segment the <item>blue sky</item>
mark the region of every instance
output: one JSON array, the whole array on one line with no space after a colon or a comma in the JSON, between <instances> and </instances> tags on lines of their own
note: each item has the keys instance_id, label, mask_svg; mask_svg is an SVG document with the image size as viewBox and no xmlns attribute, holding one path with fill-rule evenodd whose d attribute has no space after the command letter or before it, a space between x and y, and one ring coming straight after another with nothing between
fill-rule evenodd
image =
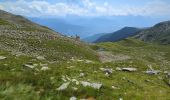
<instances>
[{"instance_id":1,"label":"blue sky","mask_svg":"<svg viewBox=\"0 0 170 100\"><path fill-rule=\"evenodd\" d=\"M170 20L170 0L0 0L0 9L13 13L13 14L22 15L32 20L33 21L38 23L49 27L59 32L64 33L68 35L75 35L75 33L81 36L82 37L99 33L104 33L113 32L126 26L143 28L144 27L150 27L160 22Z\"/></svg>"},{"instance_id":2,"label":"blue sky","mask_svg":"<svg viewBox=\"0 0 170 100\"><path fill-rule=\"evenodd\" d=\"M0 9L1 9L17 14L23 15L29 17L62 17L70 15L79 16L83 17L83 16L87 17L106 16L150 16L148 17L154 16L170 18L170 0L0 0Z\"/></svg>"}]
</instances>

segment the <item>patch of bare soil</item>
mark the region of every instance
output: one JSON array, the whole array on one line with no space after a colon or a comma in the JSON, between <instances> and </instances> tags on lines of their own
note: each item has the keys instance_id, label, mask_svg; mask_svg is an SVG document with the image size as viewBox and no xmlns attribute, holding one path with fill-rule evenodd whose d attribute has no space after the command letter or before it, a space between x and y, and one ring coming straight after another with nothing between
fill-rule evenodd
<instances>
[{"instance_id":1,"label":"patch of bare soil","mask_svg":"<svg viewBox=\"0 0 170 100\"><path fill-rule=\"evenodd\" d=\"M128 55L118 54L114 55L110 52L104 51L100 51L99 53L98 51L100 61L103 63L108 62L112 62L116 61L127 60L131 58L132 57L126 56Z\"/></svg>"}]
</instances>

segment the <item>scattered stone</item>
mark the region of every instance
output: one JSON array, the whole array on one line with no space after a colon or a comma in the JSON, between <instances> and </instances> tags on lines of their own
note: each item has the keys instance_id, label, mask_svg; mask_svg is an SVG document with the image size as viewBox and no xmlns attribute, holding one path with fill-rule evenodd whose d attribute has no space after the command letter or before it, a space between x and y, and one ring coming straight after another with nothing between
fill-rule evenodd
<instances>
[{"instance_id":1,"label":"scattered stone","mask_svg":"<svg viewBox=\"0 0 170 100\"><path fill-rule=\"evenodd\" d=\"M71 66L66 68L71 69L75 67L76 66Z\"/></svg>"},{"instance_id":2,"label":"scattered stone","mask_svg":"<svg viewBox=\"0 0 170 100\"><path fill-rule=\"evenodd\" d=\"M65 82L68 80L65 79L65 75L64 77L63 75L61 79Z\"/></svg>"},{"instance_id":3,"label":"scattered stone","mask_svg":"<svg viewBox=\"0 0 170 100\"><path fill-rule=\"evenodd\" d=\"M164 71L164 74L168 74L168 71Z\"/></svg>"},{"instance_id":4,"label":"scattered stone","mask_svg":"<svg viewBox=\"0 0 170 100\"><path fill-rule=\"evenodd\" d=\"M92 87L96 89L100 89L102 86L102 84L96 83L92 83L91 86Z\"/></svg>"},{"instance_id":5,"label":"scattered stone","mask_svg":"<svg viewBox=\"0 0 170 100\"><path fill-rule=\"evenodd\" d=\"M73 87L71 88L75 91L79 90L77 89L79 88Z\"/></svg>"},{"instance_id":6,"label":"scattered stone","mask_svg":"<svg viewBox=\"0 0 170 100\"><path fill-rule=\"evenodd\" d=\"M73 96L73 97L70 98L70 100L77 100L77 98Z\"/></svg>"},{"instance_id":7,"label":"scattered stone","mask_svg":"<svg viewBox=\"0 0 170 100\"><path fill-rule=\"evenodd\" d=\"M50 69L49 67L42 67L41 69L42 71L46 71Z\"/></svg>"},{"instance_id":8,"label":"scattered stone","mask_svg":"<svg viewBox=\"0 0 170 100\"><path fill-rule=\"evenodd\" d=\"M8 57L0 56L0 60L3 60L7 58Z\"/></svg>"},{"instance_id":9,"label":"scattered stone","mask_svg":"<svg viewBox=\"0 0 170 100\"><path fill-rule=\"evenodd\" d=\"M66 78L68 81L72 81L71 80L67 75Z\"/></svg>"},{"instance_id":10,"label":"scattered stone","mask_svg":"<svg viewBox=\"0 0 170 100\"><path fill-rule=\"evenodd\" d=\"M48 65L49 64L44 64L40 63L40 66L43 67L47 67Z\"/></svg>"},{"instance_id":11,"label":"scattered stone","mask_svg":"<svg viewBox=\"0 0 170 100\"><path fill-rule=\"evenodd\" d=\"M170 73L169 72L167 76L168 76L169 79L170 77Z\"/></svg>"},{"instance_id":12,"label":"scattered stone","mask_svg":"<svg viewBox=\"0 0 170 100\"><path fill-rule=\"evenodd\" d=\"M79 81L75 79L70 80L73 82L75 82L76 85L79 85Z\"/></svg>"},{"instance_id":13,"label":"scattered stone","mask_svg":"<svg viewBox=\"0 0 170 100\"><path fill-rule=\"evenodd\" d=\"M32 69L36 67L35 66L30 64L25 64L22 66L27 67Z\"/></svg>"},{"instance_id":14,"label":"scattered stone","mask_svg":"<svg viewBox=\"0 0 170 100\"><path fill-rule=\"evenodd\" d=\"M36 58L39 60L44 60L46 59L42 56L37 56Z\"/></svg>"},{"instance_id":15,"label":"scattered stone","mask_svg":"<svg viewBox=\"0 0 170 100\"><path fill-rule=\"evenodd\" d=\"M68 83L64 83L58 88L56 89L59 91L61 91L67 89L68 85L69 87L70 82L66 82Z\"/></svg>"},{"instance_id":16,"label":"scattered stone","mask_svg":"<svg viewBox=\"0 0 170 100\"><path fill-rule=\"evenodd\" d=\"M119 71L123 71L134 72L138 70L135 68L123 68L117 67L116 70Z\"/></svg>"},{"instance_id":17,"label":"scattered stone","mask_svg":"<svg viewBox=\"0 0 170 100\"><path fill-rule=\"evenodd\" d=\"M95 89L100 89L102 86L102 84L96 83L92 83L84 81L81 81L81 84L85 87L89 86L90 87L94 88Z\"/></svg>"},{"instance_id":18,"label":"scattered stone","mask_svg":"<svg viewBox=\"0 0 170 100\"><path fill-rule=\"evenodd\" d=\"M14 52L16 53L12 52L12 54L13 54L17 57L21 56L22 55L26 55L24 53L20 52Z\"/></svg>"},{"instance_id":19,"label":"scattered stone","mask_svg":"<svg viewBox=\"0 0 170 100\"><path fill-rule=\"evenodd\" d=\"M94 73L97 73L97 71L94 71Z\"/></svg>"},{"instance_id":20,"label":"scattered stone","mask_svg":"<svg viewBox=\"0 0 170 100\"><path fill-rule=\"evenodd\" d=\"M147 74L152 75L156 75L160 72L158 71L153 70L149 70L145 72Z\"/></svg>"},{"instance_id":21,"label":"scattered stone","mask_svg":"<svg viewBox=\"0 0 170 100\"><path fill-rule=\"evenodd\" d=\"M111 75L109 73L105 73L105 76L109 77Z\"/></svg>"},{"instance_id":22,"label":"scattered stone","mask_svg":"<svg viewBox=\"0 0 170 100\"><path fill-rule=\"evenodd\" d=\"M101 68L99 69L109 74L112 74L113 70L110 68Z\"/></svg>"},{"instance_id":23,"label":"scattered stone","mask_svg":"<svg viewBox=\"0 0 170 100\"><path fill-rule=\"evenodd\" d=\"M122 80L126 80L126 77L123 77Z\"/></svg>"},{"instance_id":24,"label":"scattered stone","mask_svg":"<svg viewBox=\"0 0 170 100\"><path fill-rule=\"evenodd\" d=\"M40 70L38 68L34 68L36 69L34 70L38 72Z\"/></svg>"},{"instance_id":25,"label":"scattered stone","mask_svg":"<svg viewBox=\"0 0 170 100\"><path fill-rule=\"evenodd\" d=\"M4 64L4 66L8 66L8 64Z\"/></svg>"},{"instance_id":26,"label":"scattered stone","mask_svg":"<svg viewBox=\"0 0 170 100\"><path fill-rule=\"evenodd\" d=\"M37 67L39 65L37 64L33 64L33 66Z\"/></svg>"},{"instance_id":27,"label":"scattered stone","mask_svg":"<svg viewBox=\"0 0 170 100\"><path fill-rule=\"evenodd\" d=\"M50 77L50 80L54 80L56 78L54 77Z\"/></svg>"},{"instance_id":28,"label":"scattered stone","mask_svg":"<svg viewBox=\"0 0 170 100\"><path fill-rule=\"evenodd\" d=\"M113 70L110 68L100 68L101 71L105 72L106 77L107 76L110 76L112 74Z\"/></svg>"},{"instance_id":29,"label":"scattered stone","mask_svg":"<svg viewBox=\"0 0 170 100\"><path fill-rule=\"evenodd\" d=\"M150 70L154 70L152 67L152 65L148 65L148 66Z\"/></svg>"},{"instance_id":30,"label":"scattered stone","mask_svg":"<svg viewBox=\"0 0 170 100\"><path fill-rule=\"evenodd\" d=\"M170 81L169 79L168 85L170 86Z\"/></svg>"},{"instance_id":31,"label":"scattered stone","mask_svg":"<svg viewBox=\"0 0 170 100\"><path fill-rule=\"evenodd\" d=\"M123 70L119 67L116 67L117 72L118 71L122 71Z\"/></svg>"},{"instance_id":32,"label":"scattered stone","mask_svg":"<svg viewBox=\"0 0 170 100\"><path fill-rule=\"evenodd\" d=\"M119 98L119 100L123 100L123 98Z\"/></svg>"},{"instance_id":33,"label":"scattered stone","mask_svg":"<svg viewBox=\"0 0 170 100\"><path fill-rule=\"evenodd\" d=\"M89 64L90 63L95 63L93 61L89 60L85 60L85 63Z\"/></svg>"},{"instance_id":34,"label":"scattered stone","mask_svg":"<svg viewBox=\"0 0 170 100\"><path fill-rule=\"evenodd\" d=\"M152 82L148 79L146 79L145 82Z\"/></svg>"},{"instance_id":35,"label":"scattered stone","mask_svg":"<svg viewBox=\"0 0 170 100\"><path fill-rule=\"evenodd\" d=\"M81 82L81 83L84 87L91 86L91 83L90 82L82 81Z\"/></svg>"},{"instance_id":36,"label":"scattered stone","mask_svg":"<svg viewBox=\"0 0 170 100\"><path fill-rule=\"evenodd\" d=\"M113 86L112 85L112 89L120 89L120 88Z\"/></svg>"},{"instance_id":37,"label":"scattered stone","mask_svg":"<svg viewBox=\"0 0 170 100\"><path fill-rule=\"evenodd\" d=\"M135 68L122 68L122 71L125 71L134 72L138 70Z\"/></svg>"},{"instance_id":38,"label":"scattered stone","mask_svg":"<svg viewBox=\"0 0 170 100\"><path fill-rule=\"evenodd\" d=\"M80 73L79 77L84 77L86 75L84 73Z\"/></svg>"}]
</instances>

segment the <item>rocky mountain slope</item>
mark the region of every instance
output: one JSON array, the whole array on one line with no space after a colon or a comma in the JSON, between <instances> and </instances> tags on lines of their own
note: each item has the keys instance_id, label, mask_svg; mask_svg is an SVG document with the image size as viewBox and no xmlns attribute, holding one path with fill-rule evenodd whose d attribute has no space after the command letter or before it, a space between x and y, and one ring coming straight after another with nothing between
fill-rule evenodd
<instances>
[{"instance_id":1,"label":"rocky mountain slope","mask_svg":"<svg viewBox=\"0 0 170 100\"><path fill-rule=\"evenodd\" d=\"M163 22L159 23L152 27L143 31L142 31L136 36L135 37L146 42L153 42L163 44L170 44L170 21L165 21L167 22Z\"/></svg>"},{"instance_id":2,"label":"rocky mountain slope","mask_svg":"<svg viewBox=\"0 0 170 100\"><path fill-rule=\"evenodd\" d=\"M56 60L58 59L63 60L66 58L70 59L73 57L87 58L91 59L95 59L95 53L85 44L75 40L74 38L69 38L65 37L54 31L44 26L41 26L30 21L23 17L18 15L14 15L4 11L0 10L0 49L10 51L16 55L25 54L33 56L43 56L48 59Z\"/></svg>"},{"instance_id":3,"label":"rocky mountain slope","mask_svg":"<svg viewBox=\"0 0 170 100\"><path fill-rule=\"evenodd\" d=\"M109 33L100 37L95 41L94 40L95 43L104 42L115 42L126 38L132 36L136 35L139 31L142 31L140 29L132 27L126 27L124 28L123 28L113 33Z\"/></svg>"}]
</instances>

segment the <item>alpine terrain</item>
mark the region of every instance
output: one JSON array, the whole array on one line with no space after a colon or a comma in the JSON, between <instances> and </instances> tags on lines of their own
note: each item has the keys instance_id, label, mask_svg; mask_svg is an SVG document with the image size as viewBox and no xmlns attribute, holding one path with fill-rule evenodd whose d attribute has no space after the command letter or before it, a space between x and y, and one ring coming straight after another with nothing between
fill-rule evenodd
<instances>
[{"instance_id":1,"label":"alpine terrain","mask_svg":"<svg viewBox=\"0 0 170 100\"><path fill-rule=\"evenodd\" d=\"M170 98L170 25L170 21L160 23L151 28L141 29L130 27L126 27L116 32L102 36L92 44L90 44L80 41L80 37L67 37L44 26L42 26L32 22L24 17L19 15L15 15L2 10L0 10L0 99L5 100L169 100Z\"/></svg>"}]
</instances>

